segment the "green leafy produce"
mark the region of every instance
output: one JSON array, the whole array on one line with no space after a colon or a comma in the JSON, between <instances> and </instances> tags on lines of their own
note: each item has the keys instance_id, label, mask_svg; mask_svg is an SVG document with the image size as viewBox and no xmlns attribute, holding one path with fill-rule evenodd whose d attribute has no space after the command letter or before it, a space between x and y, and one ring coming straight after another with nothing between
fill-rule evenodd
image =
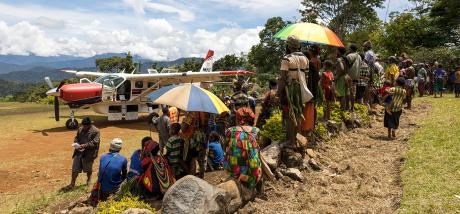
<instances>
[{"instance_id":1,"label":"green leafy produce","mask_svg":"<svg viewBox=\"0 0 460 214\"><path fill-rule=\"evenodd\" d=\"M97 209L97 213L100 214L120 214L130 208L135 208L146 209L152 211L154 214L157 211L146 203L140 200L139 199L138 197L134 197L129 194L127 194L120 199L122 200L117 201L113 200L109 200L104 202L100 202Z\"/></svg>"},{"instance_id":2,"label":"green leafy produce","mask_svg":"<svg viewBox=\"0 0 460 214\"><path fill-rule=\"evenodd\" d=\"M262 127L262 131L261 132L262 136L266 137L272 140L272 141L276 141L281 142L285 140L286 135L286 131L283 127L282 122L282 115L281 111L277 110L278 111L274 111L272 116L266 121L266 124Z\"/></svg>"},{"instance_id":3,"label":"green leafy produce","mask_svg":"<svg viewBox=\"0 0 460 214\"><path fill-rule=\"evenodd\" d=\"M314 131L317 135L321 136L322 139L327 139L329 138L328 131L326 127L323 123L319 123L317 124L316 125Z\"/></svg>"}]
</instances>

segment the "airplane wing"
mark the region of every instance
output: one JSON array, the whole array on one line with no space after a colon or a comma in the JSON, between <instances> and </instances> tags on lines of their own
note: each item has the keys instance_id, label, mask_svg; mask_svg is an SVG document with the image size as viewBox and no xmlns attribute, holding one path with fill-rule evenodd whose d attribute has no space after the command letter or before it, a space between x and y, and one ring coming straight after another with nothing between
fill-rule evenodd
<instances>
[{"instance_id":1,"label":"airplane wing","mask_svg":"<svg viewBox=\"0 0 460 214\"><path fill-rule=\"evenodd\" d=\"M61 70L67 73L74 74L79 78L90 77L98 77L107 75L109 73L94 72L88 71L84 71L68 70Z\"/></svg>"},{"instance_id":2,"label":"airplane wing","mask_svg":"<svg viewBox=\"0 0 460 214\"><path fill-rule=\"evenodd\" d=\"M222 76L242 76L251 75L255 73L253 72L242 70L236 71L224 71L202 72L194 72L172 73L145 74L123 74L124 77L129 80L138 80L156 82L161 80L162 85L175 84L182 83L201 82L220 81Z\"/></svg>"}]
</instances>

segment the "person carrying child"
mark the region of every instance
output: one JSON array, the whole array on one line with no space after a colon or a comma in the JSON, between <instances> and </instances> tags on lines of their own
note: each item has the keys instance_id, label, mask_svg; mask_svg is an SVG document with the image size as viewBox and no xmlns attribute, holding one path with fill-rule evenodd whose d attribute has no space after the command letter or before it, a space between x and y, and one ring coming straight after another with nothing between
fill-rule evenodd
<instances>
[{"instance_id":1,"label":"person carrying child","mask_svg":"<svg viewBox=\"0 0 460 214\"><path fill-rule=\"evenodd\" d=\"M325 69L321 77L321 86L324 93L324 96L326 105L324 111L324 120L327 120L326 121L330 119L331 105L335 100L334 80L334 76L332 70L333 65L332 61L328 60L327 59L324 63L324 67Z\"/></svg>"},{"instance_id":2,"label":"person carrying child","mask_svg":"<svg viewBox=\"0 0 460 214\"><path fill-rule=\"evenodd\" d=\"M404 89L405 83L405 78L401 77L398 77L395 82L395 86L387 90L388 94L383 98L385 99L390 95L392 96L391 107L391 111L386 110L384 116L384 127L389 129L388 130L388 138L396 138L396 129L398 129L400 120L400 117L402 113L402 108L406 94L406 90Z\"/></svg>"}]
</instances>

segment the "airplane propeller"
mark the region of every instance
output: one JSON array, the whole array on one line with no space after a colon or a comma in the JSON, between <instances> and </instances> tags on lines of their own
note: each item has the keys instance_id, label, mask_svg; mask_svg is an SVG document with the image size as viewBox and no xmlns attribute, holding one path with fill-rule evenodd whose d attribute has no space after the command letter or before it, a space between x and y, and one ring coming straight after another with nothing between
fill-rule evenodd
<instances>
[{"instance_id":1,"label":"airplane propeller","mask_svg":"<svg viewBox=\"0 0 460 214\"><path fill-rule=\"evenodd\" d=\"M59 121L59 115L60 117L59 110L59 98L60 97L56 96L54 98L54 104L55 120L58 121ZM65 81L61 81L59 85L56 89L56 92L58 92L61 87L65 84Z\"/></svg>"}]
</instances>

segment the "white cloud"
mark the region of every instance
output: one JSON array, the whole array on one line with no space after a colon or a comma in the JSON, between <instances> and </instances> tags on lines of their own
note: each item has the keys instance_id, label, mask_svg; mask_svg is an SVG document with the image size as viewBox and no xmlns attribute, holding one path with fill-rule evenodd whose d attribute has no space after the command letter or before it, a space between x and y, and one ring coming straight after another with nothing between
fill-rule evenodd
<instances>
[{"instance_id":1,"label":"white cloud","mask_svg":"<svg viewBox=\"0 0 460 214\"><path fill-rule=\"evenodd\" d=\"M121 30L103 30L98 27L98 21L96 20L88 26L81 26L86 29L81 38L73 37L62 37L54 38L48 37L44 31L37 26L24 21L13 25L9 25L0 20L0 54L13 54L24 55L33 54L41 56L69 55L82 56L90 56L102 53L117 53L130 51L145 58L157 60L173 60L181 57L194 56L198 56L203 57L208 49L214 49L218 58L226 54L236 54L249 51L250 47L259 41L258 34L262 27L248 29L238 28L226 28L216 31L211 31L199 29L192 33L173 29L168 27L167 23L160 20L153 21L154 24L163 23L163 30L171 32L165 34L152 37L137 34L127 29ZM91 29L91 25L96 28Z\"/></svg>"},{"instance_id":2,"label":"white cloud","mask_svg":"<svg viewBox=\"0 0 460 214\"><path fill-rule=\"evenodd\" d=\"M283 15L287 11L293 12L292 11L296 12L292 14L292 17L298 15L297 10L300 8L301 4L299 0L207 0L205 1L213 2L218 4L227 5L241 9L247 12L252 12L257 11L257 15L267 14L271 14L271 16L276 16L277 13L278 16Z\"/></svg>"},{"instance_id":3,"label":"white cloud","mask_svg":"<svg viewBox=\"0 0 460 214\"><path fill-rule=\"evenodd\" d=\"M184 9L167 4L165 4L153 2L149 0L124 0L124 3L129 6L133 8L134 12L139 15L145 15L146 13L146 9L151 10L158 11L166 13L174 13L178 14L180 20L185 22L192 21L196 18L195 17L194 13L186 9Z\"/></svg>"},{"instance_id":4,"label":"white cloud","mask_svg":"<svg viewBox=\"0 0 460 214\"><path fill-rule=\"evenodd\" d=\"M144 23L146 24L145 25L151 29L152 33L156 35L160 35L170 33L173 31L173 27L172 26L169 22L164 19L150 19Z\"/></svg>"}]
</instances>

